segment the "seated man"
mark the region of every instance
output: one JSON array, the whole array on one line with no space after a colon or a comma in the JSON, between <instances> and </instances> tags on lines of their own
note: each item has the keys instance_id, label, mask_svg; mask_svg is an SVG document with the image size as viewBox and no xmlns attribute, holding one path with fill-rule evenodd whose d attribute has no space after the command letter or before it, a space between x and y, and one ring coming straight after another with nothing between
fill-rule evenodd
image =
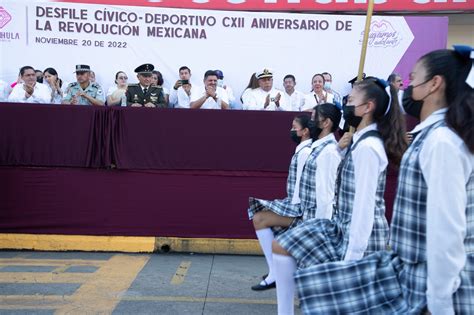
<instances>
[{"instance_id":1,"label":"seated man","mask_svg":"<svg viewBox=\"0 0 474 315\"><path fill-rule=\"evenodd\" d=\"M105 103L105 95L101 87L96 83L90 82L90 66L86 65L76 65L76 78L77 82L74 82L68 85L66 92L66 96L64 97L62 102L63 104L82 105L88 105L103 106Z\"/></svg>"},{"instance_id":2,"label":"seated man","mask_svg":"<svg viewBox=\"0 0 474 315\"><path fill-rule=\"evenodd\" d=\"M190 103L190 108L199 109L199 108L206 109L229 109L229 101L228 96L226 92L223 88L217 86L218 77L216 71L208 70L204 76L204 87L193 87L192 89Z\"/></svg>"},{"instance_id":3,"label":"seated man","mask_svg":"<svg viewBox=\"0 0 474 315\"><path fill-rule=\"evenodd\" d=\"M284 101L288 104L292 111L301 111L304 101L304 93L301 92L295 89L296 83L295 76L291 74L289 74L284 77L283 81L283 85L285 89L285 90L282 96L286 100Z\"/></svg>"},{"instance_id":4,"label":"seated man","mask_svg":"<svg viewBox=\"0 0 474 315\"><path fill-rule=\"evenodd\" d=\"M155 67L151 64L143 64L134 70L137 74L139 82L138 84L129 84L126 92L127 106L138 107L149 107L153 108L157 107L162 108L166 108L166 104L164 96L162 92L162 88L157 86L152 85L153 80L152 73Z\"/></svg>"},{"instance_id":5,"label":"seated man","mask_svg":"<svg viewBox=\"0 0 474 315\"><path fill-rule=\"evenodd\" d=\"M333 98L334 103L341 107L342 102L342 98L340 93L339 93L333 89L333 81L332 76L331 74L327 72L323 72L322 74L324 78L324 89L325 91L334 95L334 100Z\"/></svg>"},{"instance_id":6,"label":"seated man","mask_svg":"<svg viewBox=\"0 0 474 315\"><path fill-rule=\"evenodd\" d=\"M190 80L191 76L191 72L190 68L186 66L179 67L179 78L173 87L170 91L169 98L169 106L179 108L189 108L191 85Z\"/></svg>"},{"instance_id":7,"label":"seated man","mask_svg":"<svg viewBox=\"0 0 474 315\"><path fill-rule=\"evenodd\" d=\"M277 89L273 88L273 72L266 68L262 70L255 73L258 80L259 88L254 89L251 93L249 99L248 104L243 104L244 109L255 110L292 110L282 97L283 92Z\"/></svg>"},{"instance_id":8,"label":"seated man","mask_svg":"<svg viewBox=\"0 0 474 315\"><path fill-rule=\"evenodd\" d=\"M222 71L220 70L215 70L216 73L218 78L217 85L219 87L223 88L226 92L228 96L229 102L229 107L232 109L242 109L240 105L236 100L236 99L234 95L233 90L229 85L224 82L224 75Z\"/></svg>"},{"instance_id":9,"label":"seated man","mask_svg":"<svg viewBox=\"0 0 474 315\"><path fill-rule=\"evenodd\" d=\"M34 68L30 66L25 66L20 69L20 75L22 83L16 84L8 97L9 102L39 103L51 103L51 95L49 90L47 86L37 82L36 74Z\"/></svg>"}]
</instances>

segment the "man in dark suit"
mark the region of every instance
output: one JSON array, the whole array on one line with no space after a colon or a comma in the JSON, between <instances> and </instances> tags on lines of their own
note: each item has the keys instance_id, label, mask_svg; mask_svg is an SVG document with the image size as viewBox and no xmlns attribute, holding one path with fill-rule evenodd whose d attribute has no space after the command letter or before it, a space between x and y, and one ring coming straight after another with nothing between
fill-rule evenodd
<instances>
[{"instance_id":1,"label":"man in dark suit","mask_svg":"<svg viewBox=\"0 0 474 315\"><path fill-rule=\"evenodd\" d=\"M126 92L127 102L127 106L138 107L156 107L165 108L166 106L165 100L162 91L161 87L152 86L152 71L154 70L154 66L151 64L143 64L135 69L139 83L137 84L129 84Z\"/></svg>"}]
</instances>

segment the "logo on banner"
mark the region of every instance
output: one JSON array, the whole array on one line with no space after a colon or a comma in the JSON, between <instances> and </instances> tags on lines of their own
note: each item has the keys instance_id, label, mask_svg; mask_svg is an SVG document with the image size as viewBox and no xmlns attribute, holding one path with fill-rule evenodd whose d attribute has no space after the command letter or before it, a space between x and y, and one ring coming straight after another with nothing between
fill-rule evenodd
<instances>
[{"instance_id":1,"label":"logo on banner","mask_svg":"<svg viewBox=\"0 0 474 315\"><path fill-rule=\"evenodd\" d=\"M368 46L373 47L395 47L399 45L402 39L401 33L397 31L389 21L385 20L379 21L373 21L371 24L368 41ZM364 32L362 32L359 42L361 44L363 41Z\"/></svg>"},{"instance_id":2,"label":"logo on banner","mask_svg":"<svg viewBox=\"0 0 474 315\"><path fill-rule=\"evenodd\" d=\"M1 29L8 24L11 20L12 19L10 14L9 14L7 10L2 7L0 7L0 29Z\"/></svg>"},{"instance_id":3,"label":"logo on banner","mask_svg":"<svg viewBox=\"0 0 474 315\"><path fill-rule=\"evenodd\" d=\"M0 30L2 30L12 19L12 17L7 10L2 7L0 7ZM7 41L16 40L20 38L19 33L9 32L4 32L0 31L0 41Z\"/></svg>"}]
</instances>

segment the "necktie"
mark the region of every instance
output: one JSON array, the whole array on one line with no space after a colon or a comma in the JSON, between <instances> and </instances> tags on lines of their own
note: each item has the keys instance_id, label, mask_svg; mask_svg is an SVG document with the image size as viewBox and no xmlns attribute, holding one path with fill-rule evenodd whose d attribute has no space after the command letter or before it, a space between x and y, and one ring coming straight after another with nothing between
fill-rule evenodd
<instances>
[{"instance_id":1,"label":"necktie","mask_svg":"<svg viewBox=\"0 0 474 315\"><path fill-rule=\"evenodd\" d=\"M143 90L143 93L146 94L148 89L146 86Z\"/></svg>"}]
</instances>

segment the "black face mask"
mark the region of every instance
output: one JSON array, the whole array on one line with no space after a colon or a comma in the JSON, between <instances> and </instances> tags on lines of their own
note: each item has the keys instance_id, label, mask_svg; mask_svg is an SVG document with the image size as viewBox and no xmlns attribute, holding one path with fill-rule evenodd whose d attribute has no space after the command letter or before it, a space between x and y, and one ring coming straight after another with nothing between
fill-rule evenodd
<instances>
[{"instance_id":1,"label":"black face mask","mask_svg":"<svg viewBox=\"0 0 474 315\"><path fill-rule=\"evenodd\" d=\"M299 144L301 141L302 137L301 137L297 135L297 131L295 130L291 130L290 133L291 138L295 143Z\"/></svg>"},{"instance_id":2,"label":"black face mask","mask_svg":"<svg viewBox=\"0 0 474 315\"><path fill-rule=\"evenodd\" d=\"M355 115L355 111L356 107L355 105L347 105L343 107L343 117L347 123L351 126L355 128L357 128L362 120L362 117L358 116Z\"/></svg>"},{"instance_id":3,"label":"black face mask","mask_svg":"<svg viewBox=\"0 0 474 315\"><path fill-rule=\"evenodd\" d=\"M410 85L405 89L403 94L402 105L406 113L411 116L418 119L419 120L421 115L421 111L424 101L422 100L414 100L412 97L413 90L413 86Z\"/></svg>"},{"instance_id":4,"label":"black face mask","mask_svg":"<svg viewBox=\"0 0 474 315\"><path fill-rule=\"evenodd\" d=\"M402 100L402 105L404 109L407 114L420 120L421 112L424 101L424 99L430 95L432 93L430 93L420 100L414 100L412 96L413 94L413 89L426 83L432 79L429 79L415 86L409 85L404 91L404 92Z\"/></svg>"},{"instance_id":5,"label":"black face mask","mask_svg":"<svg viewBox=\"0 0 474 315\"><path fill-rule=\"evenodd\" d=\"M320 134L321 134L322 130L322 129L319 125L319 120L318 122L314 121L310 121L310 126L309 126L311 134L313 138L314 139L318 139Z\"/></svg>"}]
</instances>

